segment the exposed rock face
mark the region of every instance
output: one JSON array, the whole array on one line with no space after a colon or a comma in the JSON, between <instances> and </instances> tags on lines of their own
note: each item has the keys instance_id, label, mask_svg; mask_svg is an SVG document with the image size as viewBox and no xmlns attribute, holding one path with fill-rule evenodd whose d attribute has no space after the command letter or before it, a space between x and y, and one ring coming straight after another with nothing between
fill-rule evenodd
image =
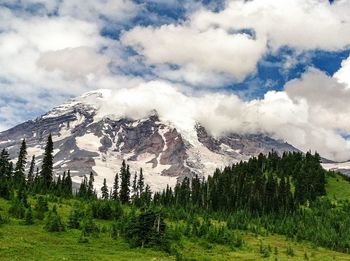
<instances>
[{"instance_id":1,"label":"exposed rock face","mask_svg":"<svg viewBox=\"0 0 350 261\"><path fill-rule=\"evenodd\" d=\"M133 170L144 169L146 182L155 190L160 189L167 185L174 185L178 179L195 175L205 176L210 174L218 167L222 167L240 160L245 160L260 153L267 153L274 150L280 153L287 151L298 151L293 146L261 134L242 135L230 133L220 137L214 137L209 134L204 127L198 124L191 129L184 135L171 124L160 119L156 112L152 112L148 117L136 120L125 118L114 119L110 117L97 118L98 108L85 100L103 99L103 93L97 92L92 92L69 102L32 121L28 121L0 134L0 148L7 148L14 159L17 155L21 139L25 138L28 146L28 156L36 155L40 166L47 137L50 132L53 137L55 150L54 167L58 173L70 169L75 181L79 183L81 176L94 172L96 176L97 189L105 177L111 186L115 174L119 169L123 159L127 160ZM188 133L190 133L194 139L188 139Z\"/></svg>"}]
</instances>

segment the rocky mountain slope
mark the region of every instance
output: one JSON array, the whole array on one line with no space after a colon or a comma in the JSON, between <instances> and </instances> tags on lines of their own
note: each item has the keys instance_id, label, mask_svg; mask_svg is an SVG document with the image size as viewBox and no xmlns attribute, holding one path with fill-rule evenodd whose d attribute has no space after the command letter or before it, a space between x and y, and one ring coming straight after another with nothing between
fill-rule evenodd
<instances>
[{"instance_id":1,"label":"rocky mountain slope","mask_svg":"<svg viewBox=\"0 0 350 261\"><path fill-rule=\"evenodd\" d=\"M131 119L126 117L118 118L113 117L113 112L101 114L99 104L109 97L109 90L101 90L87 93L62 105L55 108L46 114L34 120L26 122L8 130L0 133L0 148L7 148L14 159L16 157L21 139L25 138L28 146L28 160L31 155L36 155L38 164L40 165L44 147L49 133L53 134L54 146L54 166L58 174L70 168L74 181L79 182L82 176L94 171L97 188L102 183L103 177L107 179L108 184L112 186L114 175L119 169L124 158L133 170L144 169L146 182L155 190L163 188L166 184L173 185L183 177L196 175L203 176L210 174L218 167L222 167L241 160L245 160L260 153L267 153L274 150L280 153L287 151L298 151L294 147L282 141L276 140L264 134L248 134L242 135L231 133L218 137L212 136L199 122L187 129L178 129L170 122L158 116L156 111L149 112L148 116L137 119Z\"/></svg>"}]
</instances>

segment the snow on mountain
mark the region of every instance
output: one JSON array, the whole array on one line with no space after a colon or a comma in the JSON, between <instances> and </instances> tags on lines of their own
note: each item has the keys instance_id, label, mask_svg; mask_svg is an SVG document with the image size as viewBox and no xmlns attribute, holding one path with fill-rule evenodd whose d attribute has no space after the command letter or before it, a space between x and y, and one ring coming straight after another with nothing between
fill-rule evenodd
<instances>
[{"instance_id":1,"label":"snow on mountain","mask_svg":"<svg viewBox=\"0 0 350 261\"><path fill-rule=\"evenodd\" d=\"M87 175L92 171L95 175L96 188L99 189L102 185L103 179L107 178L107 183L112 186L115 173L119 170L124 158L134 172L143 167L146 182L150 185L153 190L160 190L168 184L174 186L178 180L196 175L206 176L212 173L216 168L220 168L241 160L245 160L260 153L267 153L274 150L280 153L287 151L298 151L294 147L282 141L274 139L264 134L246 134L228 133L219 137L212 136L203 126L184 115L175 123L168 119L160 117L155 110L142 114L147 115L137 118L121 117L119 111L108 111L105 106L110 100L111 90L97 90L85 94L55 108L37 119L23 123L0 134L0 148L7 148L14 159L17 155L21 139L25 138L28 146L28 159L33 155L37 155L38 165L40 165L47 137L51 132L54 143L54 167L57 174L69 169L75 182L79 183L83 175Z\"/></svg>"}]
</instances>

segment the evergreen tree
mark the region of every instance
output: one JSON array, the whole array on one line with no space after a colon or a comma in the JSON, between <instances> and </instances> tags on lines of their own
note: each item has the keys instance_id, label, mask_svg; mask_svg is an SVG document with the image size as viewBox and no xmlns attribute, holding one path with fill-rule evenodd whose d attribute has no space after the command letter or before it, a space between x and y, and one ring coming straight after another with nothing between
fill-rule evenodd
<instances>
[{"instance_id":1,"label":"evergreen tree","mask_svg":"<svg viewBox=\"0 0 350 261\"><path fill-rule=\"evenodd\" d=\"M120 192L120 201L123 203L128 203L130 198L130 174L129 165L126 166L125 160L124 162L123 160L122 166L120 172L121 183Z\"/></svg>"},{"instance_id":2,"label":"evergreen tree","mask_svg":"<svg viewBox=\"0 0 350 261\"><path fill-rule=\"evenodd\" d=\"M40 195L39 197L38 195L36 202L34 206L35 214L36 218L40 220L44 219L45 214L48 210L48 202L46 197Z\"/></svg>"},{"instance_id":3,"label":"evergreen tree","mask_svg":"<svg viewBox=\"0 0 350 261\"><path fill-rule=\"evenodd\" d=\"M143 171L141 167L140 171L138 183L138 187L139 195L141 195L144 191L144 180Z\"/></svg>"},{"instance_id":4,"label":"evergreen tree","mask_svg":"<svg viewBox=\"0 0 350 261\"><path fill-rule=\"evenodd\" d=\"M85 198L89 197L88 196L87 191L88 184L87 186L87 179L85 175L84 175L83 179L80 185L80 187L78 193L78 197Z\"/></svg>"},{"instance_id":5,"label":"evergreen tree","mask_svg":"<svg viewBox=\"0 0 350 261\"><path fill-rule=\"evenodd\" d=\"M11 166L9 157L9 153L7 152L4 148L0 154L0 197L2 197L6 199L10 199L10 195L11 185L10 187L11 171L12 173Z\"/></svg>"},{"instance_id":6,"label":"evergreen tree","mask_svg":"<svg viewBox=\"0 0 350 261\"><path fill-rule=\"evenodd\" d=\"M109 193L108 188L106 183L106 179L104 177L103 186L101 187L102 197L104 199L108 199L109 197Z\"/></svg>"},{"instance_id":7,"label":"evergreen tree","mask_svg":"<svg viewBox=\"0 0 350 261\"><path fill-rule=\"evenodd\" d=\"M94 189L94 184L93 186L94 180L94 176L93 172L91 172L89 178L87 189L87 196L88 198L92 198L96 195Z\"/></svg>"},{"instance_id":8,"label":"evergreen tree","mask_svg":"<svg viewBox=\"0 0 350 261\"><path fill-rule=\"evenodd\" d=\"M133 195L132 196L134 202L139 196L138 193L138 186L137 173L135 172L132 185L132 191Z\"/></svg>"},{"instance_id":9,"label":"evergreen tree","mask_svg":"<svg viewBox=\"0 0 350 261\"><path fill-rule=\"evenodd\" d=\"M117 200L119 197L119 175L118 172L115 176L112 192L112 199Z\"/></svg>"},{"instance_id":10,"label":"evergreen tree","mask_svg":"<svg viewBox=\"0 0 350 261\"><path fill-rule=\"evenodd\" d=\"M135 221L130 223L126 230L126 237L132 245L139 247L145 247L160 246L165 244L164 238L166 225L163 218L161 214L156 212L152 210L148 210L142 212L136 219Z\"/></svg>"},{"instance_id":11,"label":"evergreen tree","mask_svg":"<svg viewBox=\"0 0 350 261\"><path fill-rule=\"evenodd\" d=\"M57 212L56 205L54 205L52 209L53 210L50 210L46 218L45 227L44 227L47 231L52 232L60 232L65 230L65 227L61 219L61 218Z\"/></svg>"},{"instance_id":12,"label":"evergreen tree","mask_svg":"<svg viewBox=\"0 0 350 261\"><path fill-rule=\"evenodd\" d=\"M53 143L51 133L48 137L45 149L41 173L42 181L42 185L41 189L45 191L47 191L50 187L53 181Z\"/></svg>"},{"instance_id":13,"label":"evergreen tree","mask_svg":"<svg viewBox=\"0 0 350 261\"><path fill-rule=\"evenodd\" d=\"M67 198L68 197L72 196L72 181L70 173L70 169L69 171L68 169L67 176L64 181L64 194Z\"/></svg>"},{"instance_id":14,"label":"evergreen tree","mask_svg":"<svg viewBox=\"0 0 350 261\"><path fill-rule=\"evenodd\" d=\"M29 171L27 177L27 182L29 187L31 187L32 186L34 182L34 178L35 164L35 155L33 155L32 158L30 165Z\"/></svg>"},{"instance_id":15,"label":"evergreen tree","mask_svg":"<svg viewBox=\"0 0 350 261\"><path fill-rule=\"evenodd\" d=\"M23 138L19 153L17 162L16 162L14 174L14 183L16 187L20 186L20 185L25 183L25 168L26 164L27 150L25 138L24 140Z\"/></svg>"}]
</instances>

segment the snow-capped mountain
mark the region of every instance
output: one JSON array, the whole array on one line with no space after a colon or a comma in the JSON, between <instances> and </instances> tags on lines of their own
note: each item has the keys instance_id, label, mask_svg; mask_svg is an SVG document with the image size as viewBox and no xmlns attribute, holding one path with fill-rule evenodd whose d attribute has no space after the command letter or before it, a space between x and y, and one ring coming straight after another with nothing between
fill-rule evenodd
<instances>
[{"instance_id":1,"label":"snow-capped mountain","mask_svg":"<svg viewBox=\"0 0 350 261\"><path fill-rule=\"evenodd\" d=\"M172 123L158 115L156 111L149 112L147 116L136 119L125 117L116 117L114 111L101 110L101 106L111 94L109 90L98 90L83 95L55 108L37 119L23 123L0 134L0 148L7 148L14 159L17 155L21 139L26 138L28 149L28 160L32 154L37 156L37 163L40 165L44 147L49 133L53 135L54 147L54 166L57 174L70 169L74 181L79 182L82 176L94 171L97 188L105 177L111 186L116 173L119 169L124 158L134 171L143 168L146 182L151 185L153 190L159 190L168 184L173 185L181 178L195 175L206 176L212 173L216 169L261 153L267 153L274 150L280 153L287 151L299 151L287 143L272 138L264 134L239 134L231 133L218 137L214 137L198 122L187 128L179 128Z\"/></svg>"}]
</instances>

